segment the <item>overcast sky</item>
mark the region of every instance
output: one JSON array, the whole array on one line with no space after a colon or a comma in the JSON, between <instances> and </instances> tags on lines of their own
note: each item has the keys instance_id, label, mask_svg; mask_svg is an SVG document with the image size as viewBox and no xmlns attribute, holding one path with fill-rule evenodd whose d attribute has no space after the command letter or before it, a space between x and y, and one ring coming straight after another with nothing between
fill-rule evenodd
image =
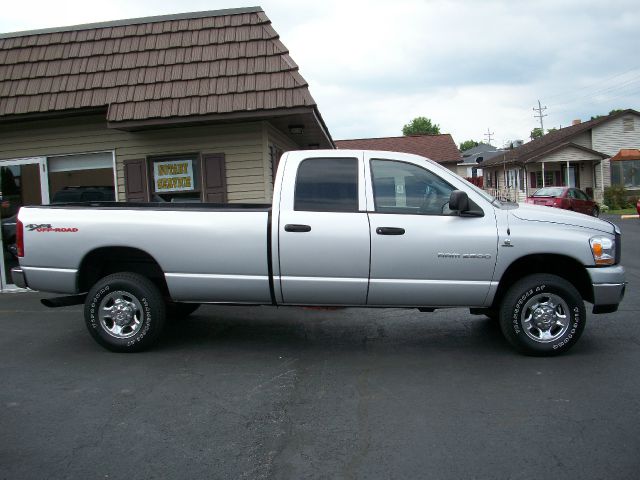
<instances>
[{"instance_id":1,"label":"overcast sky","mask_svg":"<svg viewBox=\"0 0 640 480\"><path fill-rule=\"evenodd\" d=\"M592 115L607 113L614 108L640 108L640 7L637 0L433 1L398 0L365 2L344 0L302 1L280 0L247 1L153 0L126 1L92 0L4 2L0 14L0 32L7 32L154 15L261 5L307 81L334 139L359 138L401 135L402 126L416 116L427 116L440 125L442 133L451 133L457 144L468 139L483 140L489 128L496 146L513 139L528 139L530 131L539 124L532 111L538 99L547 107L544 128L566 126L574 119L588 120Z\"/></svg>"}]
</instances>

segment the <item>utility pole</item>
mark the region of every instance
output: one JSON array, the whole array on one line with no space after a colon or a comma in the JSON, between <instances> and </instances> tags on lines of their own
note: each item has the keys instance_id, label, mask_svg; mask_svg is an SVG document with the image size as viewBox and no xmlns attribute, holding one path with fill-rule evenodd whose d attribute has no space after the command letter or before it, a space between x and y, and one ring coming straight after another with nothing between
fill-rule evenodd
<instances>
[{"instance_id":1,"label":"utility pole","mask_svg":"<svg viewBox=\"0 0 640 480\"><path fill-rule=\"evenodd\" d=\"M490 129L488 128L486 133L483 135L487 138L487 142L490 146L491 145L492 137L494 134L494 132L490 132Z\"/></svg>"},{"instance_id":2,"label":"utility pole","mask_svg":"<svg viewBox=\"0 0 640 480\"><path fill-rule=\"evenodd\" d=\"M538 108L534 107L533 106L533 110L538 112L538 114L533 116L535 117L533 118L539 118L540 123L540 127L542 131L543 136L544 134L543 117L549 116L546 114L541 113L546 110L548 110L546 106L542 107L541 104L540 100L538 100Z\"/></svg>"}]
</instances>

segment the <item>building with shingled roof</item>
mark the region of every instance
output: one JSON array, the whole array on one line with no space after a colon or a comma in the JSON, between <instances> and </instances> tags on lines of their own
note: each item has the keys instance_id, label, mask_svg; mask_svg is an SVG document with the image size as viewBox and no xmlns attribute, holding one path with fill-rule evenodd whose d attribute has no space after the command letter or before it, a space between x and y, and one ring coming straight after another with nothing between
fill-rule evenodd
<instances>
[{"instance_id":1,"label":"building with shingled roof","mask_svg":"<svg viewBox=\"0 0 640 480\"><path fill-rule=\"evenodd\" d=\"M462 157L451 135L449 134L437 134L435 135L413 135L405 136L338 140L335 142L338 149L343 149L391 151L415 154L428 158L444 166L457 173L457 165L461 162Z\"/></svg>"},{"instance_id":2,"label":"building with shingled roof","mask_svg":"<svg viewBox=\"0 0 640 480\"><path fill-rule=\"evenodd\" d=\"M75 188L110 187L118 200L141 201L270 202L275 166L282 151L311 148L334 148L334 144L306 82L261 7L253 7L142 18L4 34L0 38L0 166L5 175L4 203L25 204L50 203L58 192Z\"/></svg>"}]
</instances>

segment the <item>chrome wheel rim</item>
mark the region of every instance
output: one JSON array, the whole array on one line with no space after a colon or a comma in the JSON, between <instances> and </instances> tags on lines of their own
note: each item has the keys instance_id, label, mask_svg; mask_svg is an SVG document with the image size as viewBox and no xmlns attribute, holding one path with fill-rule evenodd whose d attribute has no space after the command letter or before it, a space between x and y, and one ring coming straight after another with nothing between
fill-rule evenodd
<instances>
[{"instance_id":1,"label":"chrome wheel rim","mask_svg":"<svg viewBox=\"0 0 640 480\"><path fill-rule=\"evenodd\" d=\"M141 329L144 317L142 305L137 298L128 292L122 291L116 291L110 293L103 298L99 306L99 319L101 327L110 335L119 339L124 339L132 337Z\"/></svg>"},{"instance_id":2,"label":"chrome wheel rim","mask_svg":"<svg viewBox=\"0 0 640 480\"><path fill-rule=\"evenodd\" d=\"M560 297L554 294L539 294L534 296L524 305L521 315L521 324L527 336L533 340L540 343L547 343L554 342L565 334L570 325L570 311L566 302Z\"/></svg>"}]
</instances>

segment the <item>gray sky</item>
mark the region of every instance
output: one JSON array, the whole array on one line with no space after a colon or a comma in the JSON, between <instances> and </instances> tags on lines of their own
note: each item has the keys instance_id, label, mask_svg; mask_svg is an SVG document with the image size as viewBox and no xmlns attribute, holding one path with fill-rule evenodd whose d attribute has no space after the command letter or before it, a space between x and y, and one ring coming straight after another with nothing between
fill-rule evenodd
<instances>
[{"instance_id":1,"label":"gray sky","mask_svg":"<svg viewBox=\"0 0 640 480\"><path fill-rule=\"evenodd\" d=\"M608 113L612 108L640 108L640 7L637 0L574 0L416 1L412 0L372 1L325 0L312 2L285 0L244 1L156 0L125 1L61 0L56 2L35 0L27 2L4 2L0 16L0 32L6 32L154 15L261 5L306 78L334 139L392 136L401 135L402 126L416 116L427 116L440 125L443 133L451 133L457 143L467 139L483 140L489 128L497 146L511 139L528 139L530 130L540 124L533 116L537 98L547 107L544 128L566 126L574 119L588 120L592 115Z\"/></svg>"}]
</instances>

